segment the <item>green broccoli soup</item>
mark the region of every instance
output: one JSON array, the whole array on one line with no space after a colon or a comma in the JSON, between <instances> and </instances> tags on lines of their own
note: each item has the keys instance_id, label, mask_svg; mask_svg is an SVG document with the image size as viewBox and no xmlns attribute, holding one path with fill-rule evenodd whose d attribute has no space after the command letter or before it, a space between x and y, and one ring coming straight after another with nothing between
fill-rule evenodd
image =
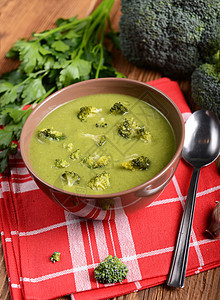
<instances>
[{"instance_id":1,"label":"green broccoli soup","mask_svg":"<svg viewBox=\"0 0 220 300\"><path fill-rule=\"evenodd\" d=\"M153 177L165 167L171 159L176 149L176 145L174 133L167 119L155 108L143 101L126 95L116 94L97 94L76 99L60 106L47 115L37 127L31 139L30 150L31 163L34 170L42 179L54 186L67 191L84 194L105 194L123 191L141 184Z\"/></svg>"}]
</instances>

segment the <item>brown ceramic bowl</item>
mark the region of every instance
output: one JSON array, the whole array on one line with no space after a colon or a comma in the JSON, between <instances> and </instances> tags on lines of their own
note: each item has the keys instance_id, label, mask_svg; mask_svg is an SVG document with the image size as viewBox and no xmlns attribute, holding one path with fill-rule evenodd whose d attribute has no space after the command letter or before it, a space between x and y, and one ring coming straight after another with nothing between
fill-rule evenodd
<instances>
[{"instance_id":1,"label":"brown ceramic bowl","mask_svg":"<svg viewBox=\"0 0 220 300\"><path fill-rule=\"evenodd\" d=\"M23 128L20 140L21 154L27 168L39 187L55 202L66 210L78 216L92 219L105 220L114 219L116 215L131 213L148 205L157 198L170 181L176 169L180 159L184 140L184 122L181 114L178 108L172 100L164 94L155 88L143 83L132 80L120 78L104 78L85 81L71 85L51 95L35 108L28 118ZM140 185L122 192L112 194L96 195L92 195L78 194L65 191L55 187L47 183L36 174L32 167L30 159L30 145L31 137L35 129L45 116L59 106L73 99L88 95L102 93L114 93L125 94L136 97L145 101L152 105L162 113L169 121L175 133L177 147L174 155L172 159L163 170L151 179ZM110 209L105 209L107 205Z\"/></svg>"}]
</instances>

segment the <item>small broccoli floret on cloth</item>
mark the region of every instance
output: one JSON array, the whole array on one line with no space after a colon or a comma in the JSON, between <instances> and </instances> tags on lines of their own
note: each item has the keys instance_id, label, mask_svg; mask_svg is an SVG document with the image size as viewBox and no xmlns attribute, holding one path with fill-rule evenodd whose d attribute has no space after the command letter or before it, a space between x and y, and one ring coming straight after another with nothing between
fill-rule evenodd
<instances>
[{"instance_id":1,"label":"small broccoli floret on cloth","mask_svg":"<svg viewBox=\"0 0 220 300\"><path fill-rule=\"evenodd\" d=\"M50 260L54 263L60 261L60 252L54 252L50 258Z\"/></svg>"}]
</instances>

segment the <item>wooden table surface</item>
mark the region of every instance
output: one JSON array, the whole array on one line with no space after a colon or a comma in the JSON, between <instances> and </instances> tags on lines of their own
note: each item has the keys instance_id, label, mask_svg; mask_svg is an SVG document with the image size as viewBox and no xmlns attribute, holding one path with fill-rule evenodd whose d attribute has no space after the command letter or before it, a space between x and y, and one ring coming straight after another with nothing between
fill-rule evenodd
<instances>
[{"instance_id":1,"label":"wooden table surface","mask_svg":"<svg viewBox=\"0 0 220 300\"><path fill-rule=\"evenodd\" d=\"M20 38L28 37L31 33L35 31L39 32L48 29L53 28L55 20L60 17L67 18L77 15L81 18L89 14L101 0L48 0L0 0L0 75L5 72L9 71L17 66L15 62L4 59L5 54L16 40ZM183 300L192 299L206 299L215 300L220 299L220 268L217 268L186 278L184 288L172 288L162 285L150 288L127 295L115 298L113 300L155 299L160 300L173 299ZM143 82L160 78L160 73L147 69L140 69L128 63L118 50L112 49L113 57L113 64L117 70L123 73L129 78L138 80ZM0 300L7 300L11 299L9 290L1 240L0 241ZM118 23L120 16L120 0L116 0L111 15L112 23L114 29L119 30ZM190 85L188 81L180 81L179 84L192 110L196 109L190 97ZM69 299L67 296L59 299Z\"/></svg>"}]
</instances>

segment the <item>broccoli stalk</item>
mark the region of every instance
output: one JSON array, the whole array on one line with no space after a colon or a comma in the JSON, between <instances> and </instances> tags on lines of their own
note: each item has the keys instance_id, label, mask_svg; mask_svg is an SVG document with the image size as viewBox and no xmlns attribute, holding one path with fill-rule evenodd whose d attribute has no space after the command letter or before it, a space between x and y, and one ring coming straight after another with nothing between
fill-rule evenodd
<instances>
[{"instance_id":1,"label":"broccoli stalk","mask_svg":"<svg viewBox=\"0 0 220 300\"><path fill-rule=\"evenodd\" d=\"M202 65L195 69L191 77L191 85L192 97L194 101L200 108L207 109L214 112L220 120L220 51L218 51L211 62Z\"/></svg>"},{"instance_id":2,"label":"broccoli stalk","mask_svg":"<svg viewBox=\"0 0 220 300\"><path fill-rule=\"evenodd\" d=\"M114 283L121 282L127 277L128 269L126 265L117 257L115 256L110 255L94 269L94 273L95 279L101 283L105 284L108 283Z\"/></svg>"}]
</instances>

